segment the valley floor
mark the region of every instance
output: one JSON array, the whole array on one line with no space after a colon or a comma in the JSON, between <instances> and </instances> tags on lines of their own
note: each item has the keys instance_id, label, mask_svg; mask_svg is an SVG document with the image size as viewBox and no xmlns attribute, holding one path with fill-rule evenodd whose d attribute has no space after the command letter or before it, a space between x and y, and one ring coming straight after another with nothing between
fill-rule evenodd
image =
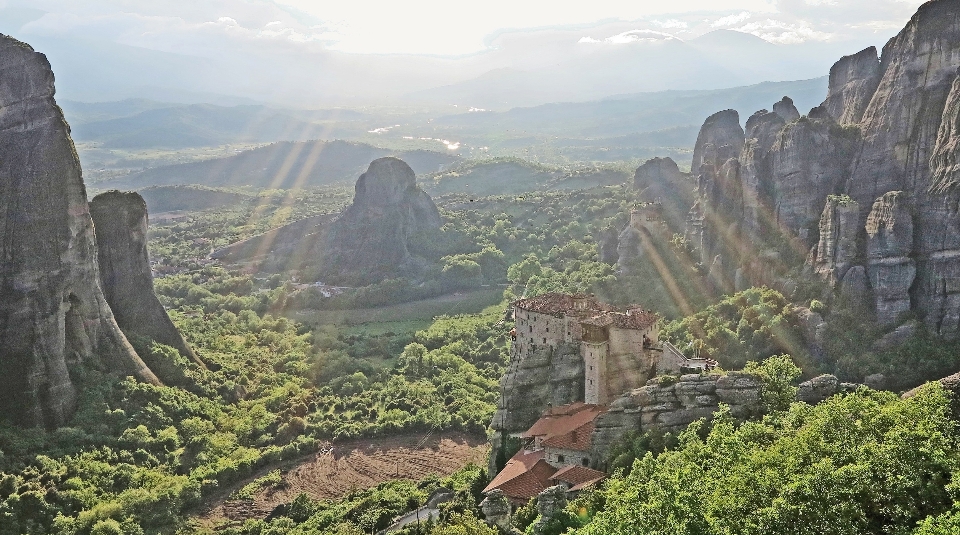
<instances>
[{"instance_id":1,"label":"valley floor","mask_svg":"<svg viewBox=\"0 0 960 535\"><path fill-rule=\"evenodd\" d=\"M397 479L419 480L429 474L446 477L471 462L485 466L490 447L485 438L459 433L435 433L429 434L414 434L358 440L328 445L317 452L283 468L281 484L260 491L251 499L229 499L230 493L276 467L268 468L222 493L210 503L199 519L201 524L213 528L239 523L246 519L267 517L278 505L292 502L300 493L305 493L312 498L320 500L338 499L355 490L370 488L380 483Z\"/></svg>"}]
</instances>

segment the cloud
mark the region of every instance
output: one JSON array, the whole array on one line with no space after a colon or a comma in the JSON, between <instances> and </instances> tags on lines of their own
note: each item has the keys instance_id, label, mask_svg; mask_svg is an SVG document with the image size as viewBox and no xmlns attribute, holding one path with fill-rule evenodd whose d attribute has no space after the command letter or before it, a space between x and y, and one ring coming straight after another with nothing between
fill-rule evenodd
<instances>
[{"instance_id":1,"label":"cloud","mask_svg":"<svg viewBox=\"0 0 960 535\"><path fill-rule=\"evenodd\" d=\"M677 19L669 19L664 21L656 20L653 21L654 24L662 28L671 29L684 29L688 28L688 23Z\"/></svg>"},{"instance_id":2,"label":"cloud","mask_svg":"<svg viewBox=\"0 0 960 535\"><path fill-rule=\"evenodd\" d=\"M678 39L674 35L667 33L653 30L643 29L633 29L600 40L589 36L584 36L579 39L578 43L598 43L621 44L627 44L641 42L653 42Z\"/></svg>"},{"instance_id":3,"label":"cloud","mask_svg":"<svg viewBox=\"0 0 960 535\"><path fill-rule=\"evenodd\" d=\"M736 25L749 19L752 15L750 12L745 11L738 14L723 17L711 23L711 27L720 27Z\"/></svg>"},{"instance_id":4,"label":"cloud","mask_svg":"<svg viewBox=\"0 0 960 535\"><path fill-rule=\"evenodd\" d=\"M749 23L732 29L757 36L767 41L778 44L798 44L810 41L829 41L835 36L830 33L813 29L804 23L793 24L771 19Z\"/></svg>"}]
</instances>

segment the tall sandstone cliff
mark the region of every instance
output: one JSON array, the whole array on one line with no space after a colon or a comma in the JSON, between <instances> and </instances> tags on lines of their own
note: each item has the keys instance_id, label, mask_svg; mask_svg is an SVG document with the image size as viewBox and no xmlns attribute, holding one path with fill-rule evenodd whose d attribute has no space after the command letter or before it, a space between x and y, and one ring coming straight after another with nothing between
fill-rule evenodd
<instances>
[{"instance_id":1,"label":"tall sandstone cliff","mask_svg":"<svg viewBox=\"0 0 960 535\"><path fill-rule=\"evenodd\" d=\"M25 44L6 36L0 36L0 342L0 415L22 425L55 427L65 422L75 406L76 390L68 369L71 364L87 364L134 376L158 384L157 378L141 360L120 330L101 290L95 236L78 159L63 114L54 99L54 77L47 59Z\"/></svg>"},{"instance_id":2,"label":"tall sandstone cliff","mask_svg":"<svg viewBox=\"0 0 960 535\"><path fill-rule=\"evenodd\" d=\"M154 292L153 281L147 250L147 230L148 220L147 207L143 198L136 192L109 191L96 196L89 204L96 235L101 284L106 299L120 328L128 337L141 336L175 348L184 356L201 365L200 361L171 320Z\"/></svg>"},{"instance_id":3,"label":"tall sandstone cliff","mask_svg":"<svg viewBox=\"0 0 960 535\"><path fill-rule=\"evenodd\" d=\"M824 103L798 119L790 120L781 100L779 117L761 110L748 121L743 149L737 157L724 160L731 151L709 151L711 139L736 147L737 126L731 120L719 121L716 114L705 121L692 162L701 187L687 226L687 235L699 249L703 264L717 267L725 279L739 273L751 284L771 284L797 264L794 258L806 256L810 272L820 273L841 295L844 287L867 300L881 325L893 329L907 311L921 316L931 332L952 340L960 333L960 163L960 0L936 0L922 5L902 31L884 46L880 59L872 47L841 59L831 68L828 95ZM755 263L766 257L781 263L780 271ZM736 169L739 181L729 175Z\"/></svg>"}]
</instances>

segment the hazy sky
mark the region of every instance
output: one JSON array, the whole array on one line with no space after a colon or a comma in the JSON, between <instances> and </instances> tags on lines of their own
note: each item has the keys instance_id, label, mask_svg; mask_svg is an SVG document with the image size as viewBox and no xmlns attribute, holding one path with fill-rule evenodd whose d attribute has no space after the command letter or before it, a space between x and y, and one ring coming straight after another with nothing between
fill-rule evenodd
<instances>
[{"instance_id":1,"label":"hazy sky","mask_svg":"<svg viewBox=\"0 0 960 535\"><path fill-rule=\"evenodd\" d=\"M612 21L636 21L639 28L658 29L681 38L713 28L728 28L758 35L770 41L790 44L811 41L851 40L901 27L921 2L916 0L628 0L485 0L481 2L458 2L447 0L125 0L0 0L0 5L33 9L34 16L23 14L25 33L80 32L115 39L122 43L161 49L200 47L212 40L242 40L285 41L303 46L319 44L326 49L364 53L399 53L455 55L479 52L489 47L490 36L500 30L595 24Z\"/></svg>"},{"instance_id":2,"label":"hazy sky","mask_svg":"<svg viewBox=\"0 0 960 535\"><path fill-rule=\"evenodd\" d=\"M750 34L781 47L785 59L777 71L777 51L770 51L764 68L737 82L822 77L835 59L870 45L881 46L903 26L921 2L917 0L485 0L478 2L433 0L0 0L0 32L11 34L46 52L58 74L59 85L70 98L103 99L136 94L135 88L143 87L279 101L316 101L345 98L360 101L376 95L399 94L469 80L500 68L533 72L553 65L558 70L573 68L561 63L580 58L575 67L582 73L594 63L591 57L604 58L611 70L644 67L643 58L655 53L647 44L667 40L682 43L719 28ZM687 76L655 85L611 86L610 91L693 88L699 78L688 74L697 66L677 64L678 73L687 70ZM705 85L723 85L722 73ZM732 64L723 66L737 74L742 68ZM743 55L734 50L731 60Z\"/></svg>"}]
</instances>

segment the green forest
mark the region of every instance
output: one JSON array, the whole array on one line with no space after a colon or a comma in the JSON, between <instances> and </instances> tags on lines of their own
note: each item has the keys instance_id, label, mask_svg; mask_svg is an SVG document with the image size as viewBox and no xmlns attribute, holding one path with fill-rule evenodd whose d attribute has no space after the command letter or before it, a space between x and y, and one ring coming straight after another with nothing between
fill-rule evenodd
<instances>
[{"instance_id":1,"label":"green forest","mask_svg":"<svg viewBox=\"0 0 960 535\"><path fill-rule=\"evenodd\" d=\"M336 187L293 191L237 192L234 202L151 222L149 246L159 272L154 288L178 327L206 365L204 369L150 339L132 339L135 349L177 383L158 387L78 365L71 372L81 386L79 409L69 424L54 431L0 426L0 534L159 534L215 532L196 518L209 504L228 496L250 497L278 482L277 467L308 458L325 445L345 440L450 431L486 438L508 356L507 305L516 298L550 292L587 292L613 304L638 303L661 314L663 338L718 360L724 370L744 369L781 353L796 373L776 384L782 389L824 372L855 382L868 373L884 372L896 392L942 376L958 366L957 347L933 342L921 331L901 348L864 355L863 344L880 334L859 329L853 312L825 358L804 351L798 310L826 306L809 300L799 304L766 287L723 297L703 286L701 269L669 229L651 235L651 248L624 276L598 258L597 237L605 227L623 228L632 209L644 205L633 187L614 185L567 191L541 191L481 197L456 192L436 198L445 223L436 242L412 245L437 260L426 280L390 279L328 297L297 282L298 272L254 272L206 260L210 251L300 218L339 211L350 200L349 190ZM722 412L677 436L628 435L611 455L610 464L620 469L599 488L580 496L551 527L585 533L772 533L803 524L816 533L916 533L949 533L958 525L952 474L958 473L957 436L947 395L932 384L910 399L862 389L818 405L776 403L762 420L738 423ZM266 518L219 526L216 533L260 535L288 533L367 533L385 528L396 516L416 508L439 486L453 490L456 498L442 506L439 519L397 533L492 534L478 506L490 474L473 464L448 477L428 473L419 481L401 479L354 491L338 500L316 500L304 494ZM517 529L530 531L538 516L532 504L514 514ZM460 295L464 308L443 300Z\"/></svg>"}]
</instances>

